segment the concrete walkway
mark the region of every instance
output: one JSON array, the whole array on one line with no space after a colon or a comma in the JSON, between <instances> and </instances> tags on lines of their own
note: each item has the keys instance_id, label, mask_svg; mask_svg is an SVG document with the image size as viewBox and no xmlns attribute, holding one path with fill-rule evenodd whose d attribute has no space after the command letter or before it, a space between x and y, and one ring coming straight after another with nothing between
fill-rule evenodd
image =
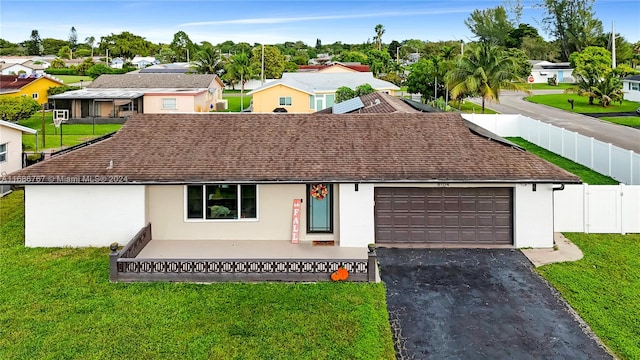
<instances>
[{"instance_id":1,"label":"concrete walkway","mask_svg":"<svg viewBox=\"0 0 640 360\"><path fill-rule=\"evenodd\" d=\"M522 253L537 267L548 264L561 262L576 261L583 258L583 253L578 247L560 233L554 233L554 240L557 248L545 249L540 248L532 249L521 249Z\"/></svg>"},{"instance_id":2,"label":"concrete walkway","mask_svg":"<svg viewBox=\"0 0 640 360\"><path fill-rule=\"evenodd\" d=\"M500 103L486 103L485 106L502 114L519 114L564 128L598 140L610 143L621 148L640 153L640 129L633 128L615 124L584 115L568 112L544 105L532 103L524 100L527 95L520 92L504 91L500 93ZM534 90L533 94L538 95L543 94L562 93L562 90ZM479 104L481 103L480 99L471 99L472 102Z\"/></svg>"}]
</instances>

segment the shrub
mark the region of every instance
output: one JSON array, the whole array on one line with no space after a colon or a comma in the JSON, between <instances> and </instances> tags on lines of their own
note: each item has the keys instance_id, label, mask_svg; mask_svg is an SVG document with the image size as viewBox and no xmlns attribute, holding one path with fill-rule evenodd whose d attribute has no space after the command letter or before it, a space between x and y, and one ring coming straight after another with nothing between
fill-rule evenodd
<instances>
[{"instance_id":1,"label":"shrub","mask_svg":"<svg viewBox=\"0 0 640 360\"><path fill-rule=\"evenodd\" d=\"M29 97L23 96L18 97L0 97L0 117L2 120L15 122L16 121L27 118L36 113L41 107L37 101Z\"/></svg>"},{"instance_id":2,"label":"shrub","mask_svg":"<svg viewBox=\"0 0 640 360\"><path fill-rule=\"evenodd\" d=\"M49 67L44 71L48 74L53 75L77 75L77 70L74 68L53 68Z\"/></svg>"}]
</instances>

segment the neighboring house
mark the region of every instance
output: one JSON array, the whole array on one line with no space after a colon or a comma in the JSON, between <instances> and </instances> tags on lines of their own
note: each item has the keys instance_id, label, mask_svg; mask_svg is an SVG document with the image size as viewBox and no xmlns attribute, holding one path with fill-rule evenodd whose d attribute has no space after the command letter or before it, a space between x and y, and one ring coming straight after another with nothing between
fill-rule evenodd
<instances>
[{"instance_id":1,"label":"neighboring house","mask_svg":"<svg viewBox=\"0 0 640 360\"><path fill-rule=\"evenodd\" d=\"M131 61L131 63L139 69L142 69L155 64L157 64L160 62L154 57L145 57L135 56Z\"/></svg>"},{"instance_id":2,"label":"neighboring house","mask_svg":"<svg viewBox=\"0 0 640 360\"><path fill-rule=\"evenodd\" d=\"M569 62L557 63L552 63L547 61L529 60L529 61L533 66L530 74L534 77L534 83L547 83L547 80L556 76L558 83L572 83L576 81L572 76L573 69Z\"/></svg>"},{"instance_id":3,"label":"neighboring house","mask_svg":"<svg viewBox=\"0 0 640 360\"><path fill-rule=\"evenodd\" d=\"M222 101L223 83L216 75L200 74L144 73L130 73L119 75L106 74L100 76L84 89L67 92L49 97L54 101L55 109L68 109L70 119L96 118L125 118L133 114L142 113L182 113L205 112L215 108L218 103Z\"/></svg>"},{"instance_id":4,"label":"neighboring house","mask_svg":"<svg viewBox=\"0 0 640 360\"><path fill-rule=\"evenodd\" d=\"M624 96L625 101L626 100L640 102L640 75L635 75L626 77L622 80Z\"/></svg>"},{"instance_id":5,"label":"neighboring house","mask_svg":"<svg viewBox=\"0 0 640 360\"><path fill-rule=\"evenodd\" d=\"M333 106L337 89L344 86L354 89L358 86L368 84L378 91L393 95L400 88L389 82L375 78L371 72L313 72L309 73L283 73L282 78L263 85L248 93L253 96L252 112L271 112L310 113Z\"/></svg>"},{"instance_id":6,"label":"neighboring house","mask_svg":"<svg viewBox=\"0 0 640 360\"><path fill-rule=\"evenodd\" d=\"M308 62L309 65L327 64L331 62L333 57L333 56L327 53L320 53L322 54L317 54L316 58L310 59Z\"/></svg>"},{"instance_id":7,"label":"neighboring house","mask_svg":"<svg viewBox=\"0 0 640 360\"><path fill-rule=\"evenodd\" d=\"M118 57L111 59L110 66L111 68L115 68L119 69L123 68L125 62L122 58Z\"/></svg>"},{"instance_id":8,"label":"neighboring house","mask_svg":"<svg viewBox=\"0 0 640 360\"><path fill-rule=\"evenodd\" d=\"M0 194L3 194L9 191L9 186L4 184L3 177L11 173L23 168L22 136L24 133L36 135L36 144L37 142L37 131L11 122L0 120Z\"/></svg>"},{"instance_id":9,"label":"neighboring house","mask_svg":"<svg viewBox=\"0 0 640 360\"><path fill-rule=\"evenodd\" d=\"M297 72L328 72L326 73L335 72L370 72L370 69L368 65L363 65L359 63L343 63L335 62L335 63L323 65L300 65Z\"/></svg>"},{"instance_id":10,"label":"neighboring house","mask_svg":"<svg viewBox=\"0 0 640 360\"><path fill-rule=\"evenodd\" d=\"M147 67L137 70L132 71L131 73L137 72L140 73L180 73L184 74L189 73L195 73L195 70L192 68L190 63L184 62L179 63L157 64L151 65Z\"/></svg>"},{"instance_id":11,"label":"neighboring house","mask_svg":"<svg viewBox=\"0 0 640 360\"><path fill-rule=\"evenodd\" d=\"M8 63L0 64L1 74L4 75L17 75L24 74L29 75L33 74L44 75L44 66L35 64L31 61L27 61L19 64L15 63Z\"/></svg>"},{"instance_id":12,"label":"neighboring house","mask_svg":"<svg viewBox=\"0 0 640 360\"><path fill-rule=\"evenodd\" d=\"M261 80L257 79L251 79L246 81L245 80L244 89L245 91L249 91L257 88L263 86L263 85L274 81L278 79L265 79L264 84ZM239 90L241 89L241 84L237 82L234 86L228 85L225 86L225 89L232 90L230 89Z\"/></svg>"},{"instance_id":13,"label":"neighboring house","mask_svg":"<svg viewBox=\"0 0 640 360\"><path fill-rule=\"evenodd\" d=\"M32 76L4 75L0 75L0 96L14 97L17 96L28 96L38 101L38 103L43 104L48 102L48 97L47 90L52 87L63 86L63 82L48 76L30 75Z\"/></svg>"},{"instance_id":14,"label":"neighboring house","mask_svg":"<svg viewBox=\"0 0 640 360\"><path fill-rule=\"evenodd\" d=\"M553 246L553 201L555 184L580 183L579 178L525 151L472 133L457 113L316 114L148 114L134 116L111 138L36 164L17 172L14 182L25 185L25 246L106 246L114 242L125 244L149 222L153 241L184 241L184 247L198 247L197 241L290 241L292 237L292 209L297 198L302 200L298 239L302 244L317 241L332 241L336 246L365 248L370 243L389 245L548 247ZM42 176L42 182L35 184L18 181L32 175ZM51 202L59 205L55 212L49 211Z\"/></svg>"},{"instance_id":15,"label":"neighboring house","mask_svg":"<svg viewBox=\"0 0 640 360\"><path fill-rule=\"evenodd\" d=\"M331 107L318 111L317 113L329 114L374 113L405 113L428 112L437 112L437 110L432 108L425 104L413 105L413 102L409 103L406 99L402 99L383 93L376 92L351 99L335 104ZM430 108L430 111L424 110L420 108L416 108L416 106L426 106Z\"/></svg>"}]
</instances>

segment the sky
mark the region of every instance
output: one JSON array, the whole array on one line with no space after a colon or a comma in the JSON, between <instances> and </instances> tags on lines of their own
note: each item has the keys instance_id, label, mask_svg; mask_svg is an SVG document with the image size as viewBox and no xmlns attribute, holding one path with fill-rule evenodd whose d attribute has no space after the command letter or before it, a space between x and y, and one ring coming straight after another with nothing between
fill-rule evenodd
<instances>
[{"instance_id":1,"label":"sky","mask_svg":"<svg viewBox=\"0 0 640 360\"><path fill-rule=\"evenodd\" d=\"M402 1L391 0L369 1L249 1L185 0L181 1L159 0L152 1L92 0L58 1L0 0L0 37L13 43L28 40L32 30L37 29L41 38L67 39L72 26L76 28L79 42L92 35L98 40L101 36L128 31L155 43L170 43L175 33L182 30L196 43L207 41L216 44L225 41L272 44L300 40L313 47L319 38L324 45L339 41L349 44L364 43L373 39L375 26L381 23L384 27L383 43L395 40L418 39L426 41L455 40L472 41L473 36L463 22L474 9L492 8L505 2L492 0L424 0ZM602 21L605 32L609 32L614 21L615 31L633 43L640 40L640 0L596 0L594 7L596 17ZM536 0L522 0L525 7L521 21L537 27L545 38L550 39L541 29L543 10L534 6Z\"/></svg>"}]
</instances>

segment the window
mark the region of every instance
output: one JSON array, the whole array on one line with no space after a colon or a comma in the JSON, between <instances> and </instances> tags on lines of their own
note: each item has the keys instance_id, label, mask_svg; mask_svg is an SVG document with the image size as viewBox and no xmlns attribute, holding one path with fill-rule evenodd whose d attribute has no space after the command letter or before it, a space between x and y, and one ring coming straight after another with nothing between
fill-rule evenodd
<instances>
[{"instance_id":1,"label":"window","mask_svg":"<svg viewBox=\"0 0 640 360\"><path fill-rule=\"evenodd\" d=\"M634 83L630 82L629 85L629 90L631 90L640 91L640 83Z\"/></svg>"},{"instance_id":2,"label":"window","mask_svg":"<svg viewBox=\"0 0 640 360\"><path fill-rule=\"evenodd\" d=\"M33 99L37 99L39 98L39 94L37 93L33 93L32 96Z\"/></svg>"},{"instance_id":3,"label":"window","mask_svg":"<svg viewBox=\"0 0 640 360\"><path fill-rule=\"evenodd\" d=\"M177 103L176 98L163 98L162 101L162 109L177 109Z\"/></svg>"},{"instance_id":4,"label":"window","mask_svg":"<svg viewBox=\"0 0 640 360\"><path fill-rule=\"evenodd\" d=\"M313 95L309 95L309 103L310 109L315 109L315 97Z\"/></svg>"},{"instance_id":5,"label":"window","mask_svg":"<svg viewBox=\"0 0 640 360\"><path fill-rule=\"evenodd\" d=\"M292 104L292 98L290 97L280 97L279 100L279 105L282 106L291 106Z\"/></svg>"},{"instance_id":6,"label":"window","mask_svg":"<svg viewBox=\"0 0 640 360\"><path fill-rule=\"evenodd\" d=\"M0 144L0 162L5 162L7 159L7 143L3 144Z\"/></svg>"},{"instance_id":7,"label":"window","mask_svg":"<svg viewBox=\"0 0 640 360\"><path fill-rule=\"evenodd\" d=\"M312 233L329 233L333 232L333 207L332 184L314 184L307 186L307 232ZM327 191L326 196L321 199L313 196L312 191L313 187L318 185L326 187Z\"/></svg>"},{"instance_id":8,"label":"window","mask_svg":"<svg viewBox=\"0 0 640 360\"><path fill-rule=\"evenodd\" d=\"M326 102L325 106L326 108L333 107L335 100L335 95L331 94L327 94L325 97L325 102Z\"/></svg>"},{"instance_id":9,"label":"window","mask_svg":"<svg viewBox=\"0 0 640 360\"><path fill-rule=\"evenodd\" d=\"M214 185L188 185L186 190L187 204L186 214L188 219L216 220L217 219L257 219L257 196L256 185L218 184Z\"/></svg>"}]
</instances>

